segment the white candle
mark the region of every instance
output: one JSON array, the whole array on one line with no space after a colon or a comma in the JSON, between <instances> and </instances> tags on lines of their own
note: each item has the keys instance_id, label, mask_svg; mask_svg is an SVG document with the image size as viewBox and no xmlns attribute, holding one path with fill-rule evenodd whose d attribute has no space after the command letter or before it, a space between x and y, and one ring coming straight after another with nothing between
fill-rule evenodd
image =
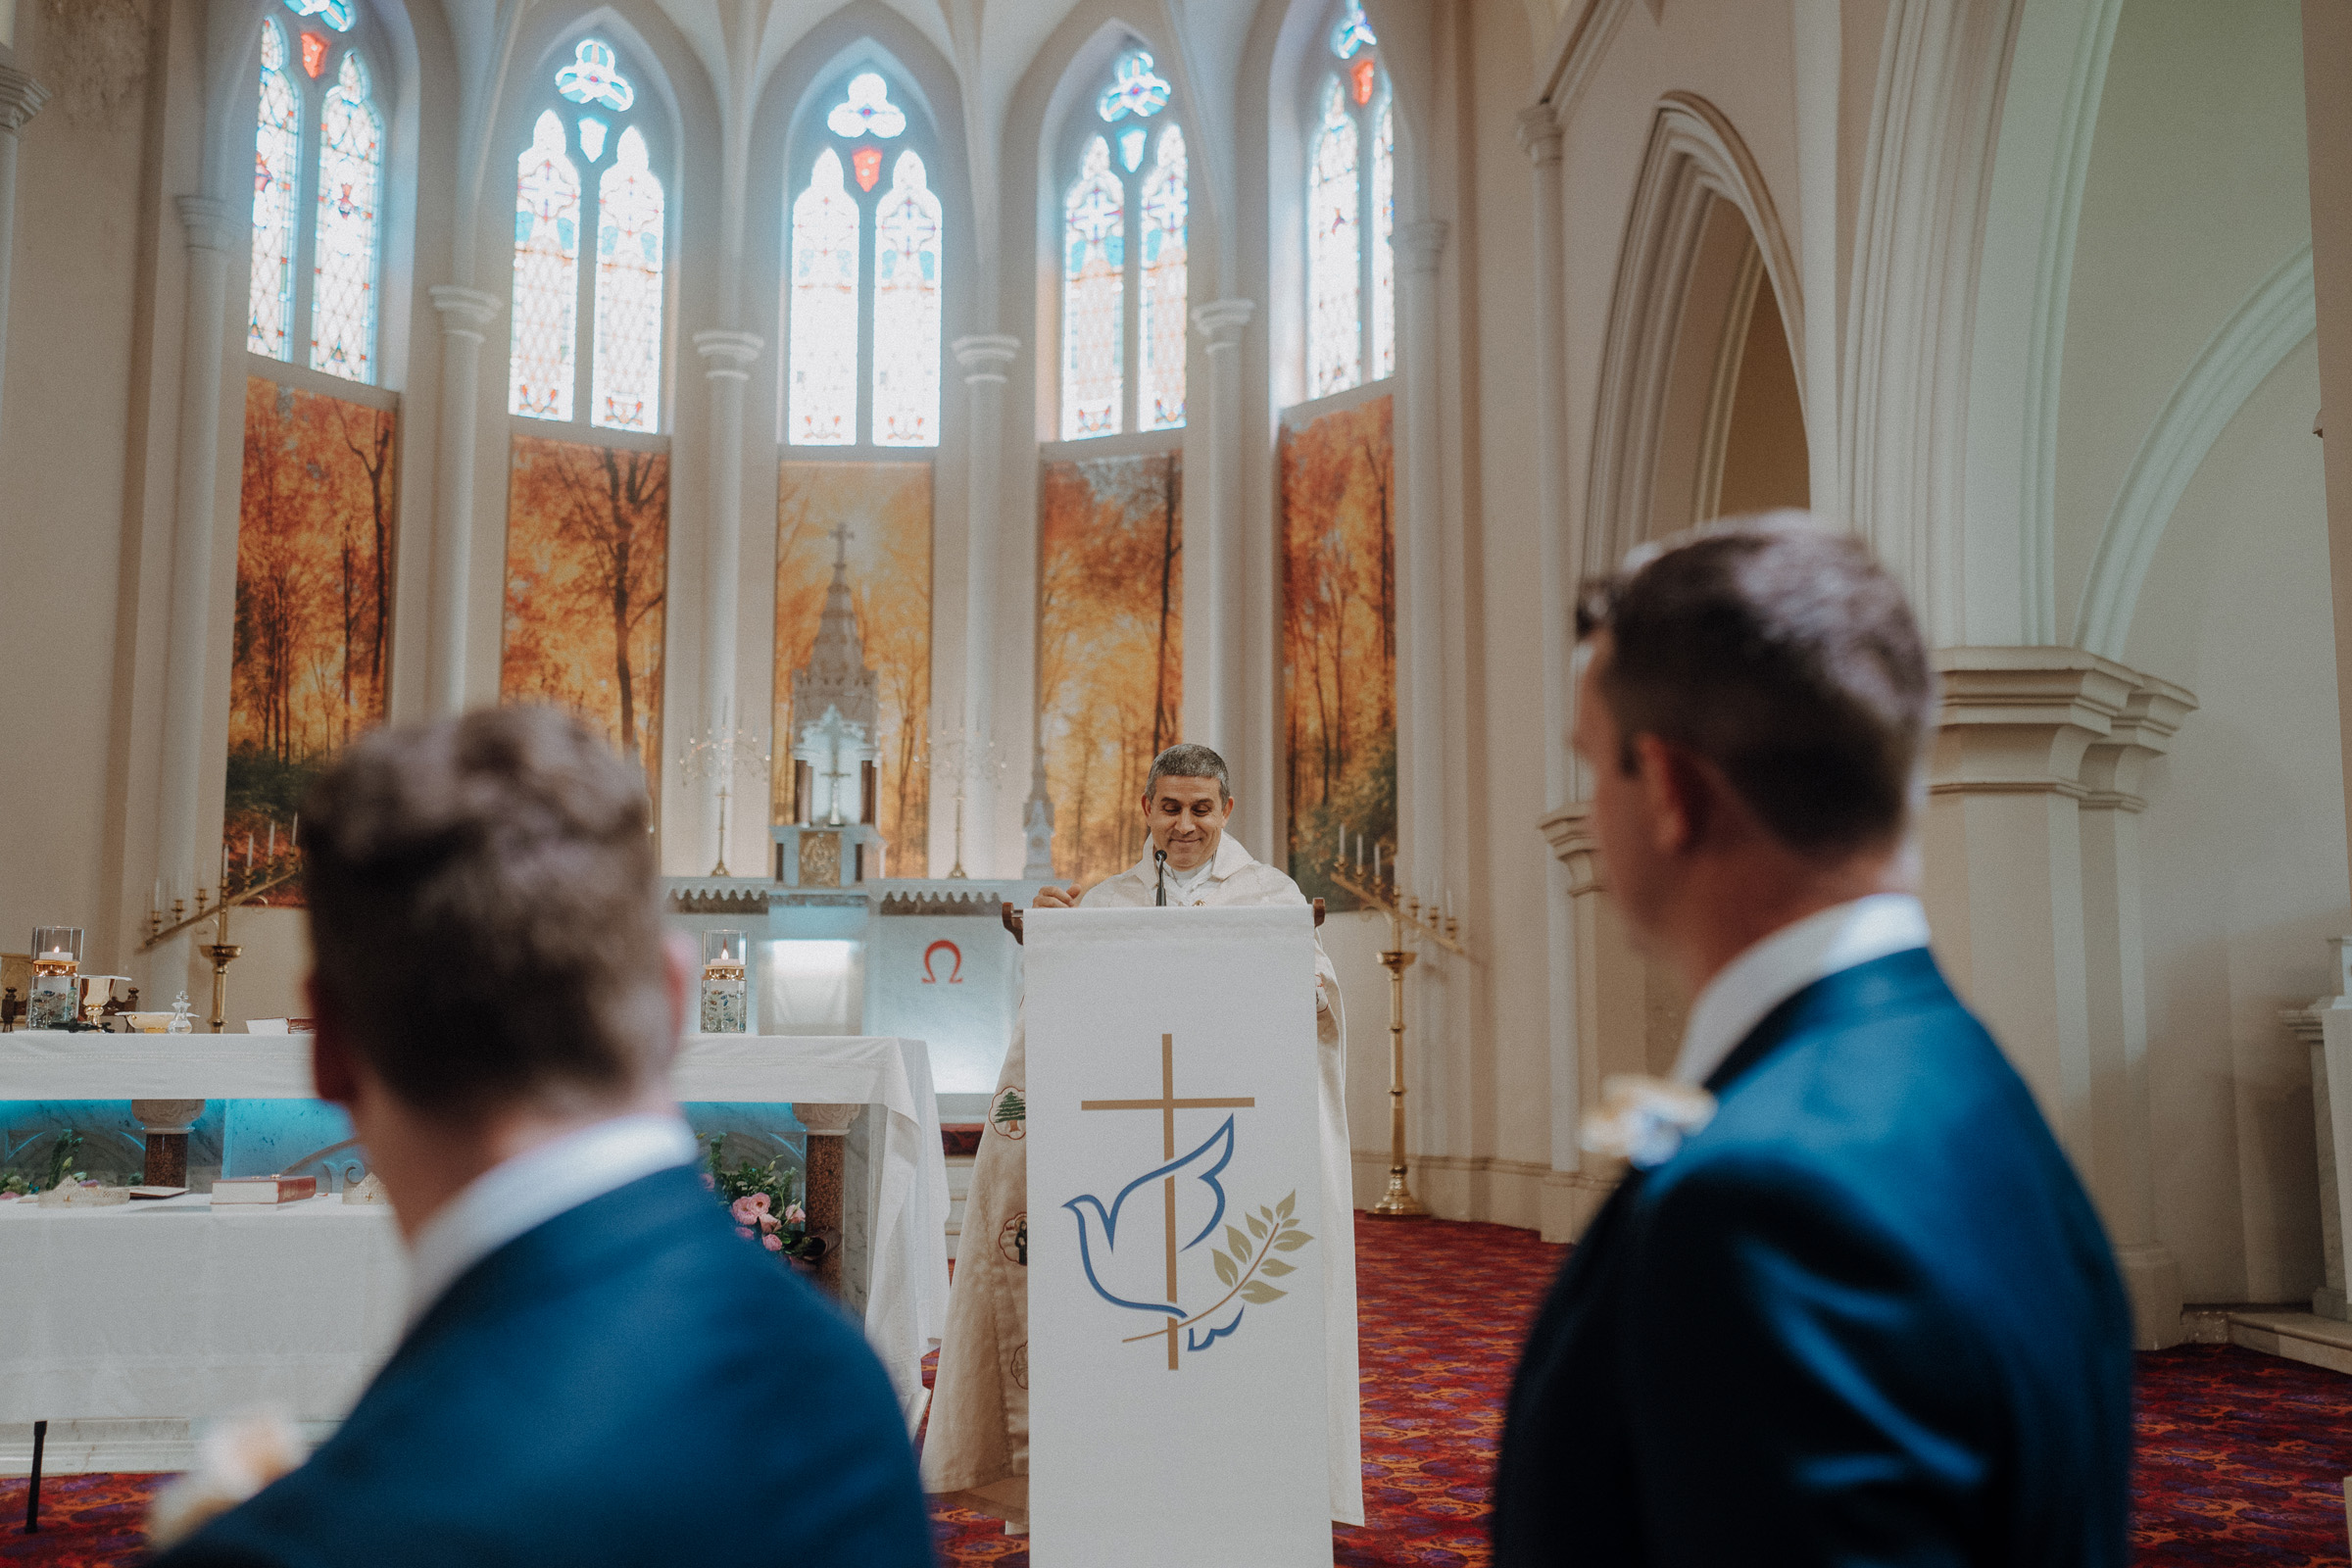
<instances>
[{"instance_id":1,"label":"white candle","mask_svg":"<svg viewBox=\"0 0 2352 1568\"><path fill-rule=\"evenodd\" d=\"M249 830L247 844L245 848L245 870L250 878L255 846L255 835Z\"/></svg>"},{"instance_id":2,"label":"white candle","mask_svg":"<svg viewBox=\"0 0 2352 1568\"><path fill-rule=\"evenodd\" d=\"M276 836L276 829L274 818L270 818L269 826L268 855L270 859L273 861L276 854L275 844Z\"/></svg>"},{"instance_id":3,"label":"white candle","mask_svg":"<svg viewBox=\"0 0 2352 1568\"><path fill-rule=\"evenodd\" d=\"M299 839L299 813L297 810L292 816L289 839L290 847L298 847Z\"/></svg>"},{"instance_id":4,"label":"white candle","mask_svg":"<svg viewBox=\"0 0 2352 1568\"><path fill-rule=\"evenodd\" d=\"M1381 844L1376 840L1373 846L1373 878L1376 884L1380 879L1381 859Z\"/></svg>"},{"instance_id":5,"label":"white candle","mask_svg":"<svg viewBox=\"0 0 2352 1568\"><path fill-rule=\"evenodd\" d=\"M39 961L48 962L72 962L72 955L62 948L54 948L39 954Z\"/></svg>"}]
</instances>

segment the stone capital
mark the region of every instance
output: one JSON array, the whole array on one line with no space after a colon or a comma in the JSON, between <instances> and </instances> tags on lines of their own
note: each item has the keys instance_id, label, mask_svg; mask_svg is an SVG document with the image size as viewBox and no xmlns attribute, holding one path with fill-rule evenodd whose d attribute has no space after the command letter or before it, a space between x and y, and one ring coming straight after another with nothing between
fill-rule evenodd
<instances>
[{"instance_id":1,"label":"stone capital","mask_svg":"<svg viewBox=\"0 0 2352 1568\"><path fill-rule=\"evenodd\" d=\"M481 329L504 308L504 302L496 296L480 291L450 284L430 285L428 292L435 309L440 313L445 335L481 341Z\"/></svg>"},{"instance_id":2,"label":"stone capital","mask_svg":"<svg viewBox=\"0 0 2352 1568\"><path fill-rule=\"evenodd\" d=\"M1569 870L1571 898L1604 890L1596 835L1591 822L1592 802L1580 800L1557 808L1539 819L1538 828L1557 858Z\"/></svg>"},{"instance_id":3,"label":"stone capital","mask_svg":"<svg viewBox=\"0 0 2352 1568\"><path fill-rule=\"evenodd\" d=\"M797 1102L792 1104L793 1113L810 1136L844 1137L863 1105L852 1103L821 1103Z\"/></svg>"},{"instance_id":4,"label":"stone capital","mask_svg":"<svg viewBox=\"0 0 2352 1568\"><path fill-rule=\"evenodd\" d=\"M177 211L186 231L186 243L192 251L226 251L232 236L234 214L228 204L210 197L198 195L182 195L175 198Z\"/></svg>"},{"instance_id":5,"label":"stone capital","mask_svg":"<svg viewBox=\"0 0 2352 1568\"><path fill-rule=\"evenodd\" d=\"M1212 354L1238 347L1243 330L1254 317L1254 303L1247 299L1231 298L1211 301L1194 309L1192 315L1194 322L1206 338L1208 351Z\"/></svg>"},{"instance_id":6,"label":"stone capital","mask_svg":"<svg viewBox=\"0 0 2352 1568\"><path fill-rule=\"evenodd\" d=\"M0 63L0 132L15 132L35 116L50 95L48 90L29 74L5 63Z\"/></svg>"},{"instance_id":7,"label":"stone capital","mask_svg":"<svg viewBox=\"0 0 2352 1568\"><path fill-rule=\"evenodd\" d=\"M1427 220L1404 225L1396 232L1398 245L1403 254L1406 271L1418 275L1433 275L1438 271L1443 251L1449 235L1448 224L1439 220Z\"/></svg>"},{"instance_id":8,"label":"stone capital","mask_svg":"<svg viewBox=\"0 0 2352 1568\"><path fill-rule=\"evenodd\" d=\"M967 384L1003 384L1022 345L1017 337L1000 334L976 334L956 339L951 346L958 364L964 370Z\"/></svg>"},{"instance_id":9,"label":"stone capital","mask_svg":"<svg viewBox=\"0 0 2352 1568\"><path fill-rule=\"evenodd\" d=\"M1539 102L1522 110L1517 117L1517 138L1521 148L1538 168L1558 164L1562 156L1563 132L1548 102Z\"/></svg>"},{"instance_id":10,"label":"stone capital","mask_svg":"<svg viewBox=\"0 0 2352 1568\"><path fill-rule=\"evenodd\" d=\"M748 367L763 348L763 339L750 332L728 329L706 329L693 334L692 340L697 351L706 360L706 373L709 378L741 381L748 380Z\"/></svg>"},{"instance_id":11,"label":"stone capital","mask_svg":"<svg viewBox=\"0 0 2352 1568\"><path fill-rule=\"evenodd\" d=\"M2184 689L2075 647L1952 647L1934 656L1943 690L1931 769L1931 793L1943 796L2056 792L2092 808L2138 809L2141 803L2130 793L2139 762L2161 751L2196 702Z\"/></svg>"}]
</instances>

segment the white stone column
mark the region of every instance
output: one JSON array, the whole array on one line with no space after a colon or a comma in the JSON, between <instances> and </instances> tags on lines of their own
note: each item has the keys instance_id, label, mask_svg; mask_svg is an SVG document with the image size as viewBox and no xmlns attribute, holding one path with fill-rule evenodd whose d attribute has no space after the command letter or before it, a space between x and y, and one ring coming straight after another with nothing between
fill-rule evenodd
<instances>
[{"instance_id":1,"label":"white stone column","mask_svg":"<svg viewBox=\"0 0 2352 1568\"><path fill-rule=\"evenodd\" d=\"M4 391L8 337L9 280L13 239L17 160L20 128L35 115L48 96L48 91L26 73L0 62L0 391ZM5 410L5 399L0 397L0 412Z\"/></svg>"},{"instance_id":2,"label":"white stone column","mask_svg":"<svg viewBox=\"0 0 2352 1568\"><path fill-rule=\"evenodd\" d=\"M226 330L228 247L236 235L236 215L228 204L202 196L182 195L176 202L186 240L185 318L178 411L160 795L159 866L166 878L193 874L209 884L215 856L198 857L199 810L207 684L222 369ZM157 971L168 976L174 971L166 962Z\"/></svg>"},{"instance_id":3,"label":"white stone column","mask_svg":"<svg viewBox=\"0 0 2352 1568\"><path fill-rule=\"evenodd\" d=\"M2081 649L2028 646L1947 648L1935 655L1944 689L1923 837L1926 898L1939 959L1960 994L1984 1019L2028 1084L2098 1203L2133 1301L2136 1340L2143 1348L2177 1342L2180 1335L2179 1268L2156 1239L2152 1166L2135 782L2140 763L2158 752L2195 703L2186 692Z\"/></svg>"},{"instance_id":4,"label":"white stone column","mask_svg":"<svg viewBox=\"0 0 2352 1568\"><path fill-rule=\"evenodd\" d=\"M993 728L998 640L1004 628L1000 589L1004 388L1009 368L1021 346L1017 338L997 333L959 337L952 346L967 387L966 592L964 629L962 724L971 758L986 757L989 744L997 741L998 769L966 766L965 844L976 875L1000 874L996 775L1015 754L1011 736L1000 737ZM912 845L897 847L901 857L914 850Z\"/></svg>"},{"instance_id":5,"label":"white stone column","mask_svg":"<svg viewBox=\"0 0 2352 1568\"><path fill-rule=\"evenodd\" d=\"M1544 794L1553 823L1574 803L1575 789L1568 745L1570 654L1567 498L1565 290L1566 267L1562 179L1562 132L1548 104L1537 103L1518 116L1518 141L1533 163L1532 215L1536 286L1531 333L1535 357L1534 397L1539 592L1538 657L1543 689L1542 737ZM1572 903L1570 867L1557 858L1544 869L1552 1178L1545 1185L1544 1235L1573 1235L1580 1231L1586 1195L1575 1186L1585 1158L1575 1142L1585 1097L1580 1086L1578 1023L1582 951Z\"/></svg>"},{"instance_id":6,"label":"white stone column","mask_svg":"<svg viewBox=\"0 0 2352 1568\"><path fill-rule=\"evenodd\" d=\"M1184 737L1216 748L1237 770L1248 771L1238 760L1247 713L1240 685L1244 624L1242 465L1242 337L1255 311L1251 300L1227 297L1195 308L1192 318L1204 337L1208 369L1207 406L1208 460L1204 485L1187 487L1189 495L1205 496L1205 508L1187 507L1184 551L1198 564L1187 580L1208 585L1203 600L1188 594L1184 607L1187 683L1200 671L1205 703L1194 710L1201 713L1200 729ZM1264 853L1279 857L1279 847L1268 846Z\"/></svg>"},{"instance_id":7,"label":"white stone column","mask_svg":"<svg viewBox=\"0 0 2352 1568\"><path fill-rule=\"evenodd\" d=\"M705 361L710 390L710 519L704 559L703 650L704 720L708 733L719 737L742 725L737 704L739 599L742 571L744 404L750 365L764 346L760 336L744 331L713 329L695 332L693 342ZM725 784L739 804L754 804L737 783L713 772L699 783L704 827L698 843L718 843L718 790ZM763 820L759 809L737 809L732 828ZM752 854L741 862L755 866L764 864L764 854ZM726 846L719 844L719 863L726 863Z\"/></svg>"},{"instance_id":8,"label":"white stone column","mask_svg":"<svg viewBox=\"0 0 2352 1568\"><path fill-rule=\"evenodd\" d=\"M1404 664L1403 701L1404 743L1399 790L1405 812L1399 850L1408 871L1404 885L1443 894L1445 877L1446 779L1445 636L1441 490L1437 278L1448 226L1438 220L1405 224L1396 234L1403 267L1397 303L1401 342L1399 445L1402 457L1402 547L1400 653Z\"/></svg>"},{"instance_id":9,"label":"white stone column","mask_svg":"<svg viewBox=\"0 0 2352 1568\"><path fill-rule=\"evenodd\" d=\"M2145 804L2136 792L2143 764L2160 754L2195 704L2188 692L2135 671L2139 685L2110 723L2109 735L2086 748L2081 818L2091 1090L2092 1183L2104 1210L2116 1257L2132 1303L2137 1348L2160 1349L2181 1341L2182 1291L2178 1261L2158 1239L2152 1164L2152 1102L2147 1060L2148 1035L2139 822Z\"/></svg>"},{"instance_id":10,"label":"white stone column","mask_svg":"<svg viewBox=\"0 0 2352 1568\"><path fill-rule=\"evenodd\" d=\"M468 581L473 525L476 445L481 424L477 412L479 363L487 326L505 304L498 297L471 289L444 283L428 290L443 324L442 369L434 481L434 528L430 581L428 715L435 717L455 715L465 709Z\"/></svg>"}]
</instances>

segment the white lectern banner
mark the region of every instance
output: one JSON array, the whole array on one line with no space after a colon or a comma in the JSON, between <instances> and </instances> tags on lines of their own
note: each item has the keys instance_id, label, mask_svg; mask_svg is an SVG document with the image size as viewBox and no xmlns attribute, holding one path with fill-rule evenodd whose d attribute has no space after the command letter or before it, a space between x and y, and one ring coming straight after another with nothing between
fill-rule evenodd
<instances>
[{"instance_id":1,"label":"white lectern banner","mask_svg":"<svg viewBox=\"0 0 2352 1568\"><path fill-rule=\"evenodd\" d=\"M1026 917L1032 1560L1040 1568L1283 1567L1330 1563L1325 1344L1311 909L1299 907L1033 910Z\"/></svg>"}]
</instances>

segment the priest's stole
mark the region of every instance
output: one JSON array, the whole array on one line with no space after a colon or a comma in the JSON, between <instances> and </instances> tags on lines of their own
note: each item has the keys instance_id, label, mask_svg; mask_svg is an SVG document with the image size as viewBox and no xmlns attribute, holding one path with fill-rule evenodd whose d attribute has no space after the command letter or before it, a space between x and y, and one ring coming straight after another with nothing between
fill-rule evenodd
<instances>
[{"instance_id":1,"label":"priest's stole","mask_svg":"<svg viewBox=\"0 0 2352 1568\"><path fill-rule=\"evenodd\" d=\"M1330 1562L1323 1260L1311 909L1300 906L1034 910L1027 915L1026 974L1031 1551L1037 1568L1321 1564Z\"/></svg>"}]
</instances>

